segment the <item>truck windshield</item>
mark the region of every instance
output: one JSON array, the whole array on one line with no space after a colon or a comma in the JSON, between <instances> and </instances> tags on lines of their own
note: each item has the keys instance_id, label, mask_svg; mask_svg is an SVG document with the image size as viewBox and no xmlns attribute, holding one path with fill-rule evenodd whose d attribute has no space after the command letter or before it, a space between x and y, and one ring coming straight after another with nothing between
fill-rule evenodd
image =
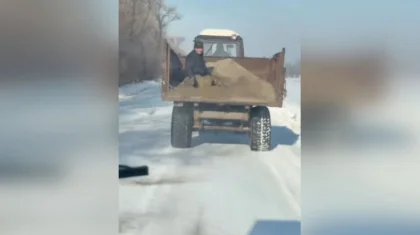
<instances>
[{"instance_id":1,"label":"truck windshield","mask_svg":"<svg viewBox=\"0 0 420 235\"><path fill-rule=\"evenodd\" d=\"M203 41L204 47L204 56L225 57L237 57L238 55L238 43L233 42L209 41Z\"/></svg>"}]
</instances>

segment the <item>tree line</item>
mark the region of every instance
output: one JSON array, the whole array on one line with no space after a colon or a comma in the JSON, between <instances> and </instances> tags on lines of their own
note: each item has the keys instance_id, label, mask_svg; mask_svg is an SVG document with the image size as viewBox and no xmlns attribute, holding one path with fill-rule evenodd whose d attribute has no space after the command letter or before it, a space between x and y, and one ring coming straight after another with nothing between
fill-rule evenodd
<instances>
[{"instance_id":1,"label":"tree line","mask_svg":"<svg viewBox=\"0 0 420 235\"><path fill-rule=\"evenodd\" d=\"M119 0L119 83L120 85L140 80L150 80L160 76L162 68L163 43L166 36L166 31L169 24L174 21L182 19L175 7L167 6L163 0Z\"/></svg>"},{"instance_id":2,"label":"tree line","mask_svg":"<svg viewBox=\"0 0 420 235\"><path fill-rule=\"evenodd\" d=\"M285 64L286 70L286 77L291 77L295 78L300 77L301 73L301 61L299 60L297 61L292 63L290 62Z\"/></svg>"}]
</instances>

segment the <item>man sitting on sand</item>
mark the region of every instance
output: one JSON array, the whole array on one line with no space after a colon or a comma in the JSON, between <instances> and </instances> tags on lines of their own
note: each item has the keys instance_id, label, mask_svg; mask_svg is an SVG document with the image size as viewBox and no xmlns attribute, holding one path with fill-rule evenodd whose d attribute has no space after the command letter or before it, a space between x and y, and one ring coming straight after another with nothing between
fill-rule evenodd
<instances>
[{"instance_id":1,"label":"man sitting on sand","mask_svg":"<svg viewBox=\"0 0 420 235\"><path fill-rule=\"evenodd\" d=\"M185 63L185 72L187 79L193 79L194 83L194 87L198 87L198 83L195 78L196 75L204 76L211 75L210 71L209 70L206 66L206 64L203 57L203 42L196 40L194 43L194 49L187 55Z\"/></svg>"}]
</instances>

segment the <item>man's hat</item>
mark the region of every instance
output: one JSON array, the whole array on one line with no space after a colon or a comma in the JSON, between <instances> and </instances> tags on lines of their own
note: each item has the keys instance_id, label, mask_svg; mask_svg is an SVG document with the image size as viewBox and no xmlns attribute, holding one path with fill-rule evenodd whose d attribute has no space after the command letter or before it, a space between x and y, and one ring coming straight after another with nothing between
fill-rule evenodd
<instances>
[{"instance_id":1,"label":"man's hat","mask_svg":"<svg viewBox=\"0 0 420 235\"><path fill-rule=\"evenodd\" d=\"M194 48L199 48L203 49L203 42L199 40L195 40L194 43Z\"/></svg>"}]
</instances>

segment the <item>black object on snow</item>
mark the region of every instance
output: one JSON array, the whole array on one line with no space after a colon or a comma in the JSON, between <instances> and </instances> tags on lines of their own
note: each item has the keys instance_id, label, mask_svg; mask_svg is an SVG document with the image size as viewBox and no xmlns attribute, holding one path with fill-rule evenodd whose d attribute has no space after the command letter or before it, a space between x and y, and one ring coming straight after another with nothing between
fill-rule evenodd
<instances>
[{"instance_id":1,"label":"black object on snow","mask_svg":"<svg viewBox=\"0 0 420 235\"><path fill-rule=\"evenodd\" d=\"M149 175L149 171L148 166L144 166L132 167L124 165L119 165L119 179L124 178L136 177L141 176L145 176Z\"/></svg>"}]
</instances>

